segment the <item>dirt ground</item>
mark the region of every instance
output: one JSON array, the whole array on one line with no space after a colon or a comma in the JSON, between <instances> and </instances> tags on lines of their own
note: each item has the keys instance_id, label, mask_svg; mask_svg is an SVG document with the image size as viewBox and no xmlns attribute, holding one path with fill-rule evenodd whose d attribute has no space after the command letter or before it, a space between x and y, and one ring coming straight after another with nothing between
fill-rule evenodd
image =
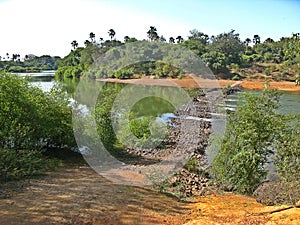
<instances>
[{"instance_id":1,"label":"dirt ground","mask_svg":"<svg viewBox=\"0 0 300 225\"><path fill-rule=\"evenodd\" d=\"M119 185L114 184L99 175L86 165L69 168L63 168L41 177L23 181L10 182L0 186L0 225L59 224L111 225L134 224L168 224L179 225L183 224L190 225L199 224L203 225L210 224L300 224L300 208L293 208L276 213L267 213L273 210L281 208L286 206L265 207L251 198L235 194L213 195L180 201L176 198L148 189Z\"/></svg>"},{"instance_id":2,"label":"dirt ground","mask_svg":"<svg viewBox=\"0 0 300 225\"><path fill-rule=\"evenodd\" d=\"M146 77L142 79L102 79L97 79L100 81L110 82L125 83L130 83L150 85L173 86L185 87L190 88L212 88L225 87L230 84L231 85L240 85L246 90L263 90L265 81L263 80L246 79L238 81L228 80L220 80L198 79L193 79L188 77L181 79L151 79L150 77ZM283 81L277 82L272 80L269 84L269 88L275 88L279 90L285 91L296 92L300 92L300 86L296 86L294 82L287 81Z\"/></svg>"}]
</instances>

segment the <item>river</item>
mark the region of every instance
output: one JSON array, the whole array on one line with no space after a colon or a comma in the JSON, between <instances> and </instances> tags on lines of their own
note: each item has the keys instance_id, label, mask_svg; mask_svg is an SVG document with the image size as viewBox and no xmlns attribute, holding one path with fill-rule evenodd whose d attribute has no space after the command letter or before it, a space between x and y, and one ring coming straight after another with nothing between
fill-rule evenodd
<instances>
[{"instance_id":1,"label":"river","mask_svg":"<svg viewBox=\"0 0 300 225\"><path fill-rule=\"evenodd\" d=\"M55 71L44 71L40 73L23 73L19 76L29 76L33 85L40 87L43 91L50 91L55 84L59 84L72 96L78 83L71 80L68 82L59 82L55 81ZM283 93L280 99L280 107L279 111L283 113L290 113L295 114L300 113L300 93ZM160 118L165 121L170 122L169 119L174 116L172 113L173 107L171 107L160 99L147 99L148 102L151 107L150 114L153 114L153 110L159 109ZM235 110L239 102L239 94L242 92L237 92L230 95L224 100L222 107L231 110ZM273 165L269 165L269 179L274 173L275 169ZM207 151L207 157L210 162L213 158L215 153ZM118 84L114 83L113 85L123 87L127 85L122 84ZM218 126L217 121L215 121L216 128L218 131ZM139 108L139 105L136 105L136 108ZM146 107L140 106L142 108L150 108Z\"/></svg>"},{"instance_id":2,"label":"river","mask_svg":"<svg viewBox=\"0 0 300 225\"><path fill-rule=\"evenodd\" d=\"M55 74L55 71L43 71L39 73L20 73L21 76L28 76L32 78L32 82L35 86L39 86L42 90L47 91L48 91L54 86L56 82L54 78ZM300 113L300 93L283 93L280 100L281 108L280 106L280 111L286 113ZM237 105L239 92L229 95L225 101L225 107L229 109L235 109ZM65 87L69 90L74 90L74 83L70 81L71 82L65 82L63 83Z\"/></svg>"}]
</instances>

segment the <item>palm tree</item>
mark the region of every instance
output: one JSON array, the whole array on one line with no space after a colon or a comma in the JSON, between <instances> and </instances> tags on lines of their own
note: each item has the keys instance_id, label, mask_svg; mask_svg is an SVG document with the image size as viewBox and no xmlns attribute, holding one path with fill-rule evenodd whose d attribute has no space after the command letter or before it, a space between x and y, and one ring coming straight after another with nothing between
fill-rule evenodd
<instances>
[{"instance_id":1,"label":"palm tree","mask_svg":"<svg viewBox=\"0 0 300 225\"><path fill-rule=\"evenodd\" d=\"M85 40L84 44L86 47L90 44L92 43L88 40Z\"/></svg>"},{"instance_id":2,"label":"palm tree","mask_svg":"<svg viewBox=\"0 0 300 225\"><path fill-rule=\"evenodd\" d=\"M162 34L159 38L159 41L162 42L166 42L166 40L164 36Z\"/></svg>"},{"instance_id":3,"label":"palm tree","mask_svg":"<svg viewBox=\"0 0 300 225\"><path fill-rule=\"evenodd\" d=\"M292 35L293 39L298 40L300 37L300 33L293 33Z\"/></svg>"},{"instance_id":4,"label":"palm tree","mask_svg":"<svg viewBox=\"0 0 300 225\"><path fill-rule=\"evenodd\" d=\"M246 38L244 42L246 45L247 46L251 43L251 39L250 38Z\"/></svg>"},{"instance_id":5,"label":"palm tree","mask_svg":"<svg viewBox=\"0 0 300 225\"><path fill-rule=\"evenodd\" d=\"M71 43L72 46L75 50L78 46L78 42L75 40L74 39Z\"/></svg>"},{"instance_id":6,"label":"palm tree","mask_svg":"<svg viewBox=\"0 0 300 225\"><path fill-rule=\"evenodd\" d=\"M176 39L178 44L183 42L183 40L182 36L179 35L179 37L178 35Z\"/></svg>"},{"instance_id":7,"label":"palm tree","mask_svg":"<svg viewBox=\"0 0 300 225\"><path fill-rule=\"evenodd\" d=\"M95 40L95 35L92 31L89 35L89 39L90 37L92 44Z\"/></svg>"},{"instance_id":8,"label":"palm tree","mask_svg":"<svg viewBox=\"0 0 300 225\"><path fill-rule=\"evenodd\" d=\"M255 45L260 43L260 39L259 35L254 35L253 42Z\"/></svg>"},{"instance_id":9,"label":"palm tree","mask_svg":"<svg viewBox=\"0 0 300 225\"><path fill-rule=\"evenodd\" d=\"M129 42L127 41L131 38L129 36L125 36L124 39L125 44L127 42Z\"/></svg>"},{"instance_id":10,"label":"palm tree","mask_svg":"<svg viewBox=\"0 0 300 225\"><path fill-rule=\"evenodd\" d=\"M114 37L116 33L113 29L110 29L108 32L109 35L112 41L113 36Z\"/></svg>"},{"instance_id":11,"label":"palm tree","mask_svg":"<svg viewBox=\"0 0 300 225\"><path fill-rule=\"evenodd\" d=\"M12 61L13 61L17 60L18 56L17 54L13 54L12 57Z\"/></svg>"},{"instance_id":12,"label":"palm tree","mask_svg":"<svg viewBox=\"0 0 300 225\"><path fill-rule=\"evenodd\" d=\"M176 43L175 42L175 39L172 37L169 38L169 43L172 44Z\"/></svg>"},{"instance_id":13,"label":"palm tree","mask_svg":"<svg viewBox=\"0 0 300 225\"><path fill-rule=\"evenodd\" d=\"M154 26L150 26L150 29L147 31L147 35L150 40L150 41L154 41L159 39L158 32L157 34L157 30Z\"/></svg>"}]
</instances>

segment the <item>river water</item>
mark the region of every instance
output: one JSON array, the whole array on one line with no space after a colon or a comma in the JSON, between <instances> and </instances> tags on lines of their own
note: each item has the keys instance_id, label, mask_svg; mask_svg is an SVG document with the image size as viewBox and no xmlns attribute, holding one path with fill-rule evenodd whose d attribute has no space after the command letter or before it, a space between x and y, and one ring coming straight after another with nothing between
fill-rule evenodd
<instances>
[{"instance_id":1,"label":"river water","mask_svg":"<svg viewBox=\"0 0 300 225\"><path fill-rule=\"evenodd\" d=\"M40 73L23 73L19 76L29 76L32 80L32 84L39 87L45 91L49 91L57 83L54 79L55 71L44 71ZM281 107L280 107L279 111L283 113L289 113L296 114L300 113L300 93L283 93L280 99L280 103ZM230 95L226 98L222 104L222 108L234 111L239 103L239 94L242 92L237 92ZM75 91L76 87L76 82L69 81L71 82L66 82L60 83L65 90L71 94ZM168 112L168 106L160 113L163 113L160 118L168 122L169 118L173 117L172 111ZM206 154L210 162L214 157L215 153L211 152L208 150ZM214 121L214 125L216 126L215 130L219 130L218 125L218 121ZM272 176L272 170L274 173L274 168L271 167L274 165L269 165L271 173ZM113 84L116 85L124 85L125 84ZM159 98L157 101L160 102ZM151 104L152 105L155 103Z\"/></svg>"},{"instance_id":2,"label":"river water","mask_svg":"<svg viewBox=\"0 0 300 225\"><path fill-rule=\"evenodd\" d=\"M56 82L54 78L55 75L55 71L43 71L39 73L20 73L20 76L28 76L32 78L32 84L41 88L45 91L49 91L55 84ZM280 106L280 111L286 113L294 113L292 114L300 113L300 93L283 93L280 100L281 108ZM227 109L234 110L236 107L238 103L238 98L239 92L233 94L228 96L225 100L224 105ZM74 84L71 82L67 82L63 84L67 87L67 89L75 90L74 89Z\"/></svg>"}]
</instances>

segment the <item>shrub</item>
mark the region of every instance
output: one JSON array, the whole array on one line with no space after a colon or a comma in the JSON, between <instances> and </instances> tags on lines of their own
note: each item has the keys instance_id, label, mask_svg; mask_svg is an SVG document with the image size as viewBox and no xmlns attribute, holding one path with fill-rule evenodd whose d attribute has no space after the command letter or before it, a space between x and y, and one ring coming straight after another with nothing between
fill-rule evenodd
<instances>
[{"instance_id":1,"label":"shrub","mask_svg":"<svg viewBox=\"0 0 300 225\"><path fill-rule=\"evenodd\" d=\"M114 77L120 79L128 79L133 77L133 74L131 70L127 69L121 69L119 70L114 73Z\"/></svg>"},{"instance_id":2,"label":"shrub","mask_svg":"<svg viewBox=\"0 0 300 225\"><path fill-rule=\"evenodd\" d=\"M70 150L76 146L75 140L73 136L71 109L65 96L54 90L49 93L45 93L37 87L32 87L28 81L17 76L2 72L0 76L0 169L0 180L3 181L14 179L18 179L29 176L39 174L47 170L55 160L48 161L43 155L44 148L49 150L53 148L62 149L62 148Z\"/></svg>"},{"instance_id":3,"label":"shrub","mask_svg":"<svg viewBox=\"0 0 300 225\"><path fill-rule=\"evenodd\" d=\"M125 124L121 124L118 137L122 143L131 148L137 147L142 148L147 148L158 147L161 145L161 141L165 138L165 130L164 128L166 124L164 122L156 120L150 116L137 117L132 114L130 119L129 124L123 123Z\"/></svg>"},{"instance_id":4,"label":"shrub","mask_svg":"<svg viewBox=\"0 0 300 225\"><path fill-rule=\"evenodd\" d=\"M235 81L240 79L238 75L236 75L232 77L232 80L236 80Z\"/></svg>"},{"instance_id":5,"label":"shrub","mask_svg":"<svg viewBox=\"0 0 300 225\"><path fill-rule=\"evenodd\" d=\"M198 159L192 158L190 159L189 159L185 165L185 167L189 172L194 173L199 173L199 168L200 170L199 163L197 160Z\"/></svg>"},{"instance_id":6,"label":"shrub","mask_svg":"<svg viewBox=\"0 0 300 225\"><path fill-rule=\"evenodd\" d=\"M234 114L230 114L227 123L226 131L224 137L220 142L220 149L212 164L212 173L214 178L221 186L233 188L242 193L252 193L261 182L265 179L267 173L265 166L269 159L270 155L274 154L272 146L280 136L278 132L284 124L282 115L275 111L279 106L279 93L269 90L265 90L262 95L244 93L240 99L243 105L239 106Z\"/></svg>"},{"instance_id":7,"label":"shrub","mask_svg":"<svg viewBox=\"0 0 300 225\"><path fill-rule=\"evenodd\" d=\"M71 107L69 106L69 102L64 95L61 95L58 90L53 90L49 93L45 93L37 87L33 87L28 81L17 76L5 73L2 73L0 77L0 148L16 149L17 150L21 149L26 150L48 148L46 147L57 148L74 147L76 143L73 136Z\"/></svg>"},{"instance_id":8,"label":"shrub","mask_svg":"<svg viewBox=\"0 0 300 225\"><path fill-rule=\"evenodd\" d=\"M264 72L268 77L270 74L270 69L269 68L265 68L264 71Z\"/></svg>"},{"instance_id":9,"label":"shrub","mask_svg":"<svg viewBox=\"0 0 300 225\"><path fill-rule=\"evenodd\" d=\"M281 137L277 142L275 159L275 163L277 167L277 170L280 176L281 177L288 181L300 180L300 150L300 115L294 116L289 115L287 118L289 119L289 123L286 123L284 127L282 128L280 133Z\"/></svg>"},{"instance_id":10,"label":"shrub","mask_svg":"<svg viewBox=\"0 0 300 225\"><path fill-rule=\"evenodd\" d=\"M45 156L40 151L36 150L16 150L4 148L5 149L0 149L0 156L1 154L0 163L0 182L3 181L13 180L41 174L49 169L56 167L61 163L57 160L52 159L48 161Z\"/></svg>"}]
</instances>

